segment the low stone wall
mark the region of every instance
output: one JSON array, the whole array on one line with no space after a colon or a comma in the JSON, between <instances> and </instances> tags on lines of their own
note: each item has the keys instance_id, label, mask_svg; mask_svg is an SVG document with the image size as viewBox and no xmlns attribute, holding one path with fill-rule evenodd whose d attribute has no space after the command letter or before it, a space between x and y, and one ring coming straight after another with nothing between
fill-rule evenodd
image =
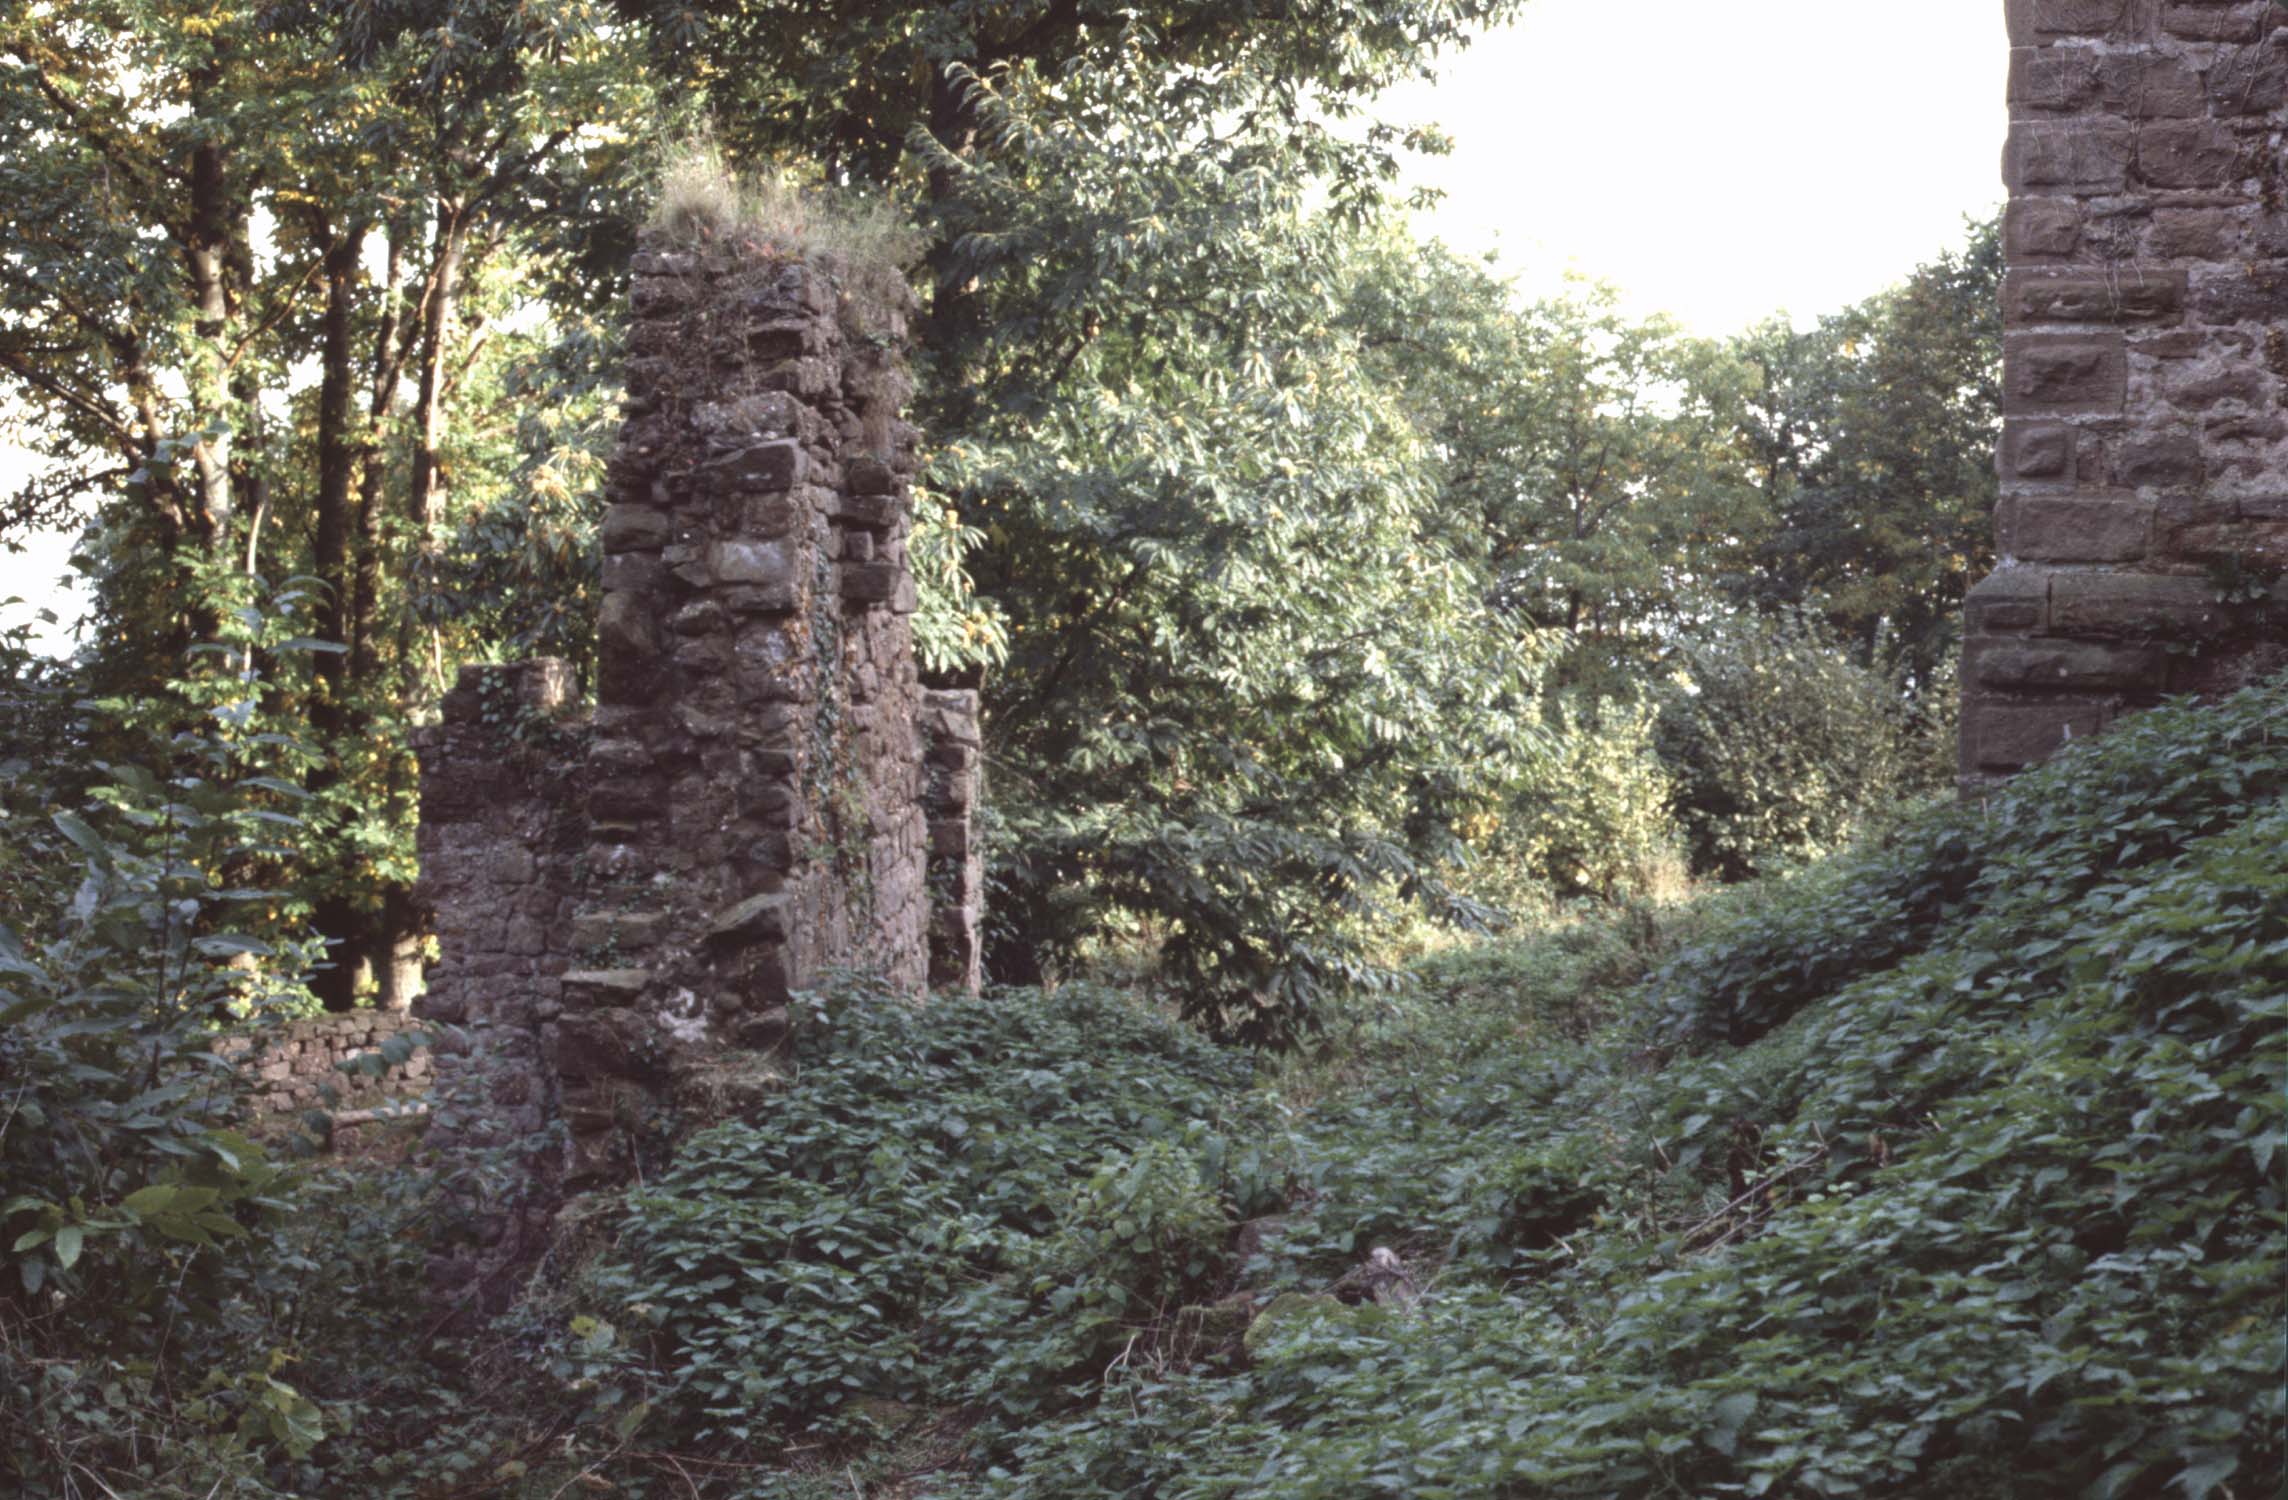
<instances>
[{"instance_id":1,"label":"low stone wall","mask_svg":"<svg viewBox=\"0 0 2288 1500\"><path fill-rule=\"evenodd\" d=\"M421 1028L410 1015L399 1012L364 1010L318 1017L222 1038L215 1045L216 1054L233 1059L248 1085L248 1108L257 1124L272 1116L321 1108L343 1111L375 1107L391 1101L416 1099L426 1093L433 1069L427 1048L417 1046L404 1063L387 1068L379 1077L343 1072L340 1065L375 1051L391 1038Z\"/></svg>"}]
</instances>

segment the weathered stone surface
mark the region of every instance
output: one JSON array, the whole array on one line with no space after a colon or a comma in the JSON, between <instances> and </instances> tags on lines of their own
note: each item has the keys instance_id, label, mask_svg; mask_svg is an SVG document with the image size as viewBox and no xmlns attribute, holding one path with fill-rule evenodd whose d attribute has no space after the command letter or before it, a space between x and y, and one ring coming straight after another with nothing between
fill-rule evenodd
<instances>
[{"instance_id":1,"label":"weathered stone surface","mask_svg":"<svg viewBox=\"0 0 2288 1500\"><path fill-rule=\"evenodd\" d=\"M2044 335L2023 335L2006 341L2005 384L2010 411L2018 413L2101 413L2119 409L2126 397L2126 347L2117 336Z\"/></svg>"},{"instance_id":2,"label":"weathered stone surface","mask_svg":"<svg viewBox=\"0 0 2288 1500\"><path fill-rule=\"evenodd\" d=\"M805 451L800 443L790 439L748 444L709 459L701 472L705 484L745 491L783 491L799 483L805 471Z\"/></svg>"},{"instance_id":3,"label":"weathered stone surface","mask_svg":"<svg viewBox=\"0 0 2288 1500\"><path fill-rule=\"evenodd\" d=\"M899 565L889 562L848 563L840 569L841 594L846 603L861 604L887 604L897 596L899 583L906 575Z\"/></svg>"},{"instance_id":4,"label":"weathered stone surface","mask_svg":"<svg viewBox=\"0 0 2288 1500\"><path fill-rule=\"evenodd\" d=\"M620 504L608 508L600 529L601 544L606 554L645 550L656 550L666 545L672 534L672 520L665 512L641 506Z\"/></svg>"},{"instance_id":5,"label":"weathered stone surface","mask_svg":"<svg viewBox=\"0 0 2288 1500\"><path fill-rule=\"evenodd\" d=\"M622 1008L632 1006L640 1000L650 980L649 971L638 969L566 971L561 977L562 994L565 1005L585 1009Z\"/></svg>"},{"instance_id":6,"label":"weathered stone surface","mask_svg":"<svg viewBox=\"0 0 2288 1500\"><path fill-rule=\"evenodd\" d=\"M2013 566L1999 570L1971 589L1966 600L1969 633L1974 636L1989 633L2013 633L2037 630L2047 624L2051 574L2047 569Z\"/></svg>"},{"instance_id":7,"label":"weathered stone surface","mask_svg":"<svg viewBox=\"0 0 2288 1500\"><path fill-rule=\"evenodd\" d=\"M2015 771L2049 758L2074 739L2094 736L2108 721L2109 715L2104 705L2053 699L2022 703L1966 703L1963 713L1964 760L1969 767L1988 773Z\"/></svg>"},{"instance_id":8,"label":"weathered stone surface","mask_svg":"<svg viewBox=\"0 0 2288 1500\"><path fill-rule=\"evenodd\" d=\"M2006 476L2024 480L2064 480L2070 476L2075 443L2074 430L2069 426L2045 423L2018 422L2007 425L2004 441L2003 471Z\"/></svg>"},{"instance_id":9,"label":"weathered stone surface","mask_svg":"<svg viewBox=\"0 0 2288 1500\"><path fill-rule=\"evenodd\" d=\"M2019 268L2008 273L2004 294L2006 313L2014 324L2151 322L2180 316L2186 303L2187 277L2183 270L2153 271L2135 267L2128 272L2065 270L2046 268Z\"/></svg>"},{"instance_id":10,"label":"weathered stone surface","mask_svg":"<svg viewBox=\"0 0 2288 1500\"><path fill-rule=\"evenodd\" d=\"M2223 185L2239 174L2241 165L2238 138L2228 126L2206 121L2172 121L2148 125L2138 134L2136 164L2138 177L2145 183L2160 188L2205 188Z\"/></svg>"},{"instance_id":11,"label":"weathered stone surface","mask_svg":"<svg viewBox=\"0 0 2288 1500\"><path fill-rule=\"evenodd\" d=\"M2118 29L2130 18L2132 0L2005 0L2005 17L2010 40L2023 44L2060 37L2103 35Z\"/></svg>"},{"instance_id":12,"label":"weathered stone surface","mask_svg":"<svg viewBox=\"0 0 2288 1500\"><path fill-rule=\"evenodd\" d=\"M2155 679L2164 666L2165 654L2155 648L2110 645L2077 640L1982 640L1972 653L1969 672L1983 688L2016 690L2065 688L2083 691L2134 689Z\"/></svg>"},{"instance_id":13,"label":"weathered stone surface","mask_svg":"<svg viewBox=\"0 0 2288 1500\"><path fill-rule=\"evenodd\" d=\"M743 944L783 942L790 934L790 917L795 898L782 892L757 894L723 911L708 927L707 936L711 942ZM793 805L790 801L786 806L791 812Z\"/></svg>"},{"instance_id":14,"label":"weathered stone surface","mask_svg":"<svg viewBox=\"0 0 2288 1500\"><path fill-rule=\"evenodd\" d=\"M2208 102L2201 78L2177 59L2147 53L2116 51L2092 45L2014 48L2009 79L2009 102L2020 111L2047 113L2078 112L2092 109L2129 119L2185 117L2207 114Z\"/></svg>"},{"instance_id":15,"label":"weathered stone surface","mask_svg":"<svg viewBox=\"0 0 2288 1500\"><path fill-rule=\"evenodd\" d=\"M2082 214L2076 202L2068 198L2021 198L2014 200L2005 214L2005 246L2012 261L2021 263L2043 258L2061 258L2073 255L2080 245Z\"/></svg>"},{"instance_id":16,"label":"weathered stone surface","mask_svg":"<svg viewBox=\"0 0 2288 1500\"><path fill-rule=\"evenodd\" d=\"M743 538L711 543L706 554L707 575L714 584L750 587L784 596L791 608L796 576L798 546L790 541L765 541Z\"/></svg>"},{"instance_id":17,"label":"weathered stone surface","mask_svg":"<svg viewBox=\"0 0 2288 1500\"><path fill-rule=\"evenodd\" d=\"M2136 148L2136 135L2126 123L2091 126L2043 122L2018 124L2011 129L2005 152L2004 177L2013 192L2044 190L2096 193L2114 191L2127 185Z\"/></svg>"},{"instance_id":18,"label":"weathered stone surface","mask_svg":"<svg viewBox=\"0 0 2288 1500\"><path fill-rule=\"evenodd\" d=\"M2220 633L2231 623L2232 613L2211 581L2197 577L2091 573L2061 575L2052 582L2051 627L2060 635L2095 638L2120 637L2196 637Z\"/></svg>"},{"instance_id":19,"label":"weathered stone surface","mask_svg":"<svg viewBox=\"0 0 2288 1500\"><path fill-rule=\"evenodd\" d=\"M321 1106L333 1112L419 1107L425 1099L432 1063L424 1025L405 1012L367 1010L315 1017L261 1030L227 1035L214 1042L214 1053L232 1059L242 1078L251 1081L245 1104L255 1126ZM401 1035L412 1045L401 1063L387 1064L380 1048Z\"/></svg>"},{"instance_id":20,"label":"weathered stone surface","mask_svg":"<svg viewBox=\"0 0 2288 1500\"><path fill-rule=\"evenodd\" d=\"M2006 500L2001 508L2000 545L2005 554L2027 561L2062 563L2112 563L2134 561L2144 557L2150 540L2154 502L2130 497L2079 494L2019 496Z\"/></svg>"}]
</instances>

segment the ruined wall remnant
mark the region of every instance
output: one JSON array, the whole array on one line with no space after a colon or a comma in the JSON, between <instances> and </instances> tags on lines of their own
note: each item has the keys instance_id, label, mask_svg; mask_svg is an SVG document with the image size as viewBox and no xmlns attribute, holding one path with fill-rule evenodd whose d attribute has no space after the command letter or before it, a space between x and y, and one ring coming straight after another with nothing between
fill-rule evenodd
<instances>
[{"instance_id":1,"label":"ruined wall remnant","mask_svg":"<svg viewBox=\"0 0 2288 1500\"><path fill-rule=\"evenodd\" d=\"M980 986L982 961L983 860L976 819L983 795L978 693L970 690L929 690L924 693L925 784L923 801L927 819L929 847L928 877L930 889L929 974L931 985L976 992Z\"/></svg>"},{"instance_id":2,"label":"ruined wall remnant","mask_svg":"<svg viewBox=\"0 0 2288 1500\"><path fill-rule=\"evenodd\" d=\"M720 246L647 248L636 257L626 419L608 477L596 711L579 730L529 727L563 696L560 664L470 671L423 742L423 881L446 953L421 1012L455 1029L439 1042L441 1094L458 1087L467 1107L442 1111L433 1132L447 1148L553 1135L524 1185L534 1214L482 1230L454 1279L491 1292L532 1247L522 1239L564 1196L630 1175L684 1078L786 1038L789 997L833 966L869 967L913 993L931 982L975 987L979 874L970 825L977 789L977 695L922 691L909 627L916 591L905 553L917 435L902 419L907 292L855 291L836 264Z\"/></svg>"},{"instance_id":3,"label":"ruined wall remnant","mask_svg":"<svg viewBox=\"0 0 2288 1500\"><path fill-rule=\"evenodd\" d=\"M224 1037L214 1044L215 1054L231 1059L245 1088L245 1106L258 1127L277 1116L323 1108L336 1114L375 1108L418 1097L427 1089L432 1064L426 1049L415 1045L403 1062L386 1066L376 1075L346 1073L341 1066L378 1052L386 1042L402 1033L419 1030L416 1023L403 1012L369 1009L308 1018Z\"/></svg>"},{"instance_id":4,"label":"ruined wall remnant","mask_svg":"<svg viewBox=\"0 0 2288 1500\"><path fill-rule=\"evenodd\" d=\"M2288 662L2288 407L2288 11L2267 0L2008 0L2011 128L2006 155L2005 385L1997 569L1967 599L1961 756L1966 786L2021 768L2165 693L2222 691Z\"/></svg>"}]
</instances>

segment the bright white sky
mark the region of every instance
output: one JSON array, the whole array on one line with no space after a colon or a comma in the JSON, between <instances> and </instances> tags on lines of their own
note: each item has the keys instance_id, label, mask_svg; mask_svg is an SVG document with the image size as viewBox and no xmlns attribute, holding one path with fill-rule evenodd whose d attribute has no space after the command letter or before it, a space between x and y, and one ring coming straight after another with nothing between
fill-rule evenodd
<instances>
[{"instance_id":1,"label":"bright white sky","mask_svg":"<svg viewBox=\"0 0 2288 1500\"><path fill-rule=\"evenodd\" d=\"M1453 156L1427 161L1416 179L1448 194L1421 226L1460 251L1499 250L1528 293L1553 288L1568 266L1619 285L1632 312L1669 311L1698 333L1728 334L1783 308L1805 321L1874 293L1961 238L1962 219L1999 204L2007 55L2002 0L1915 0L1907 5L1848 0L1531 0L1523 19L1448 59L1436 84L1411 85L1388 99L1391 119L1438 122L1457 143Z\"/></svg>"},{"instance_id":2,"label":"bright white sky","mask_svg":"<svg viewBox=\"0 0 2288 1500\"><path fill-rule=\"evenodd\" d=\"M1876 292L1960 237L1962 220L1998 204L2007 53L2000 0L1918 0L1903 6L1852 0L1533 0L1524 19L1447 60L1438 81L1395 91L1384 112L1402 123L1437 122L1457 141L1453 156L1423 162L1413 180L1448 194L1420 226L1459 251L1497 250L1529 295L1554 290L1569 268L1615 282L1632 312L1668 311L1697 333L1724 335L1782 308L1805 321ZM56 591L71 539L44 536L25 554L0 553L0 601L21 594L30 604L0 607L1 626L43 603L68 621L79 612L72 595ZM0 486L22 483L24 456L0 442ZM49 632L52 649L69 649L66 636Z\"/></svg>"}]
</instances>

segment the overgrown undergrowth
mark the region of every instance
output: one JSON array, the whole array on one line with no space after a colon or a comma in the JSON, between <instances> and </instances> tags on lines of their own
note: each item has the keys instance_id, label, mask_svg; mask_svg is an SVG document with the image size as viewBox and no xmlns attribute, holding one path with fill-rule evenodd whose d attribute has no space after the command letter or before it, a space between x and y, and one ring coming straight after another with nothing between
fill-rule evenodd
<instances>
[{"instance_id":1,"label":"overgrown undergrowth","mask_svg":"<svg viewBox=\"0 0 2288 1500\"><path fill-rule=\"evenodd\" d=\"M1336 1014L1316 1048L1268 1066L1211 1045L1125 994L1081 985L912 1008L857 984L816 999L798 1032L788 1087L755 1114L690 1136L669 1172L628 1195L607 1249L572 1266L441 1384L358 1366L319 1337L360 1326L354 1309L314 1322L301 1381L337 1431L276 1480L286 1493L448 1495L602 1492L760 1497L1720 1496L2273 1496L2283 1478L2288 1159L2288 682L2203 710L2160 710L1973 807L1936 808L1882 846L1679 909L1640 909L1422 961L1407 988ZM375 1284L403 1286L414 1262L391 1248ZM1397 1252L1401 1295L1367 1263L1377 1247Z\"/></svg>"},{"instance_id":2,"label":"overgrown undergrowth","mask_svg":"<svg viewBox=\"0 0 2288 1500\"><path fill-rule=\"evenodd\" d=\"M2277 686L2206 711L2164 710L1975 806L1936 809L1888 844L1681 915L1642 914L1432 962L1410 992L1338 1023L1322 1055L1249 1080L1232 1061L1094 991L1007 995L919 1014L852 995L829 1005L785 1114L703 1135L664 1185L632 1202L620 1265L595 1282L649 1338L626 1368L660 1433L694 1444L734 1437L794 1461L741 1481L739 1494L805 1493L804 1452L833 1452L836 1472L943 1496L1772 1495L2272 1495L2283 1473L2283 1110L2288 1088L2288 692ZM1360 1298L1359 1266L1373 1246L1398 1250L1421 1299ZM960 1440L921 1450L880 1441L936 1420Z\"/></svg>"}]
</instances>

